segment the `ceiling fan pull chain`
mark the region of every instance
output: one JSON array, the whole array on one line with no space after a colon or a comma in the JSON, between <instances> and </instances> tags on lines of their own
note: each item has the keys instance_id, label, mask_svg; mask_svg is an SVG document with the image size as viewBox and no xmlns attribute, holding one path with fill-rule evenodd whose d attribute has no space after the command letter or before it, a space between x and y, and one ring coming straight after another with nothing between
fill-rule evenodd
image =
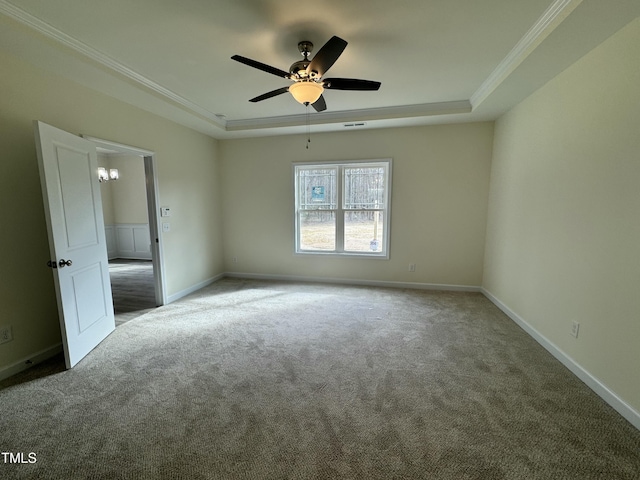
<instances>
[{"instance_id":1,"label":"ceiling fan pull chain","mask_svg":"<svg viewBox=\"0 0 640 480\"><path fill-rule=\"evenodd\" d=\"M306 112L307 140L306 149L309 149L310 137L310 124L309 107L309 103L306 103Z\"/></svg>"}]
</instances>

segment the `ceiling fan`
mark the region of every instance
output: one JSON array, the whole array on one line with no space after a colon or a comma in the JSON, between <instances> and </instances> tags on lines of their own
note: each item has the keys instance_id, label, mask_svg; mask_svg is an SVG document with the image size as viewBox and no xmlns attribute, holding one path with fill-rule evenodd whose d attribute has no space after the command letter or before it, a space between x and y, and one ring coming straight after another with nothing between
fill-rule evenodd
<instances>
[{"instance_id":1,"label":"ceiling fan","mask_svg":"<svg viewBox=\"0 0 640 480\"><path fill-rule=\"evenodd\" d=\"M251 102L257 102L289 92L299 102L305 105L310 105L318 112L326 110L326 103L322 94L325 89L360 91L376 91L381 87L381 82L348 78L321 78L336 61L347 46L347 42L334 35L330 40L325 43L310 61L308 57L313 50L313 44L309 41L301 41L298 45L298 49L305 59L293 63L290 67L288 72L242 56L234 55L231 59L274 75L293 81L292 85L280 88L266 93L249 100Z\"/></svg>"}]
</instances>

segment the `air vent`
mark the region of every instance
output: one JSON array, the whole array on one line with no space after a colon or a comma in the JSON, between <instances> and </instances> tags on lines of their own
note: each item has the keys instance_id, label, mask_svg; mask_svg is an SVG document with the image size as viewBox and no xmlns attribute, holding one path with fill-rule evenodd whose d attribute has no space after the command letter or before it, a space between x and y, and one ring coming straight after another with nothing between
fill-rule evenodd
<instances>
[{"instance_id":1,"label":"air vent","mask_svg":"<svg viewBox=\"0 0 640 480\"><path fill-rule=\"evenodd\" d=\"M349 123L343 124L345 128L348 127L362 127L366 125L366 123L364 122L359 122L357 123Z\"/></svg>"}]
</instances>

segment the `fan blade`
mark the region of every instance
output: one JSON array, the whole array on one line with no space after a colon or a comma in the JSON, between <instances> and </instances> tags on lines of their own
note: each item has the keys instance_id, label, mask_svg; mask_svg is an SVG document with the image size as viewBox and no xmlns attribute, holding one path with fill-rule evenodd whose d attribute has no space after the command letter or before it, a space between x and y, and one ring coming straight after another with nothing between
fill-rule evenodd
<instances>
[{"instance_id":1,"label":"fan blade","mask_svg":"<svg viewBox=\"0 0 640 480\"><path fill-rule=\"evenodd\" d=\"M289 88L288 85L287 87L283 87L279 89L271 91L256 97L249 100L251 102L258 102L288 92Z\"/></svg>"},{"instance_id":2,"label":"fan blade","mask_svg":"<svg viewBox=\"0 0 640 480\"><path fill-rule=\"evenodd\" d=\"M312 107L318 112L324 111L327 107L326 104L324 97L321 95L317 101L312 104Z\"/></svg>"},{"instance_id":3,"label":"fan blade","mask_svg":"<svg viewBox=\"0 0 640 480\"><path fill-rule=\"evenodd\" d=\"M317 76L321 77L335 62L343 52L347 45L346 41L334 35L330 40L326 42L323 46L317 53L307 68L307 72L309 73L313 71L317 73Z\"/></svg>"},{"instance_id":4,"label":"fan blade","mask_svg":"<svg viewBox=\"0 0 640 480\"><path fill-rule=\"evenodd\" d=\"M237 55L233 55L231 59L266 72L283 78L290 79L291 75L283 70L279 69L257 61L244 57Z\"/></svg>"},{"instance_id":5,"label":"fan blade","mask_svg":"<svg viewBox=\"0 0 640 480\"><path fill-rule=\"evenodd\" d=\"M324 88L328 89L345 90L371 91L375 91L379 89L382 83L374 81L345 78L330 78L323 81Z\"/></svg>"}]
</instances>

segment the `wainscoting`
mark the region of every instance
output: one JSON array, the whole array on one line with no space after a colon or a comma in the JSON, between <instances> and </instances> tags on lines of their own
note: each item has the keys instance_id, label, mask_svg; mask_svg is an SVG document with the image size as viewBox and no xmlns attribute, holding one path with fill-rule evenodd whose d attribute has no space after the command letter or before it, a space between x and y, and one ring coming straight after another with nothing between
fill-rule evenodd
<instances>
[{"instance_id":1,"label":"wainscoting","mask_svg":"<svg viewBox=\"0 0 640 480\"><path fill-rule=\"evenodd\" d=\"M151 260L150 235L148 224L115 224L111 225L105 225L105 230L108 254L108 259L121 258L132 259Z\"/></svg>"}]
</instances>

